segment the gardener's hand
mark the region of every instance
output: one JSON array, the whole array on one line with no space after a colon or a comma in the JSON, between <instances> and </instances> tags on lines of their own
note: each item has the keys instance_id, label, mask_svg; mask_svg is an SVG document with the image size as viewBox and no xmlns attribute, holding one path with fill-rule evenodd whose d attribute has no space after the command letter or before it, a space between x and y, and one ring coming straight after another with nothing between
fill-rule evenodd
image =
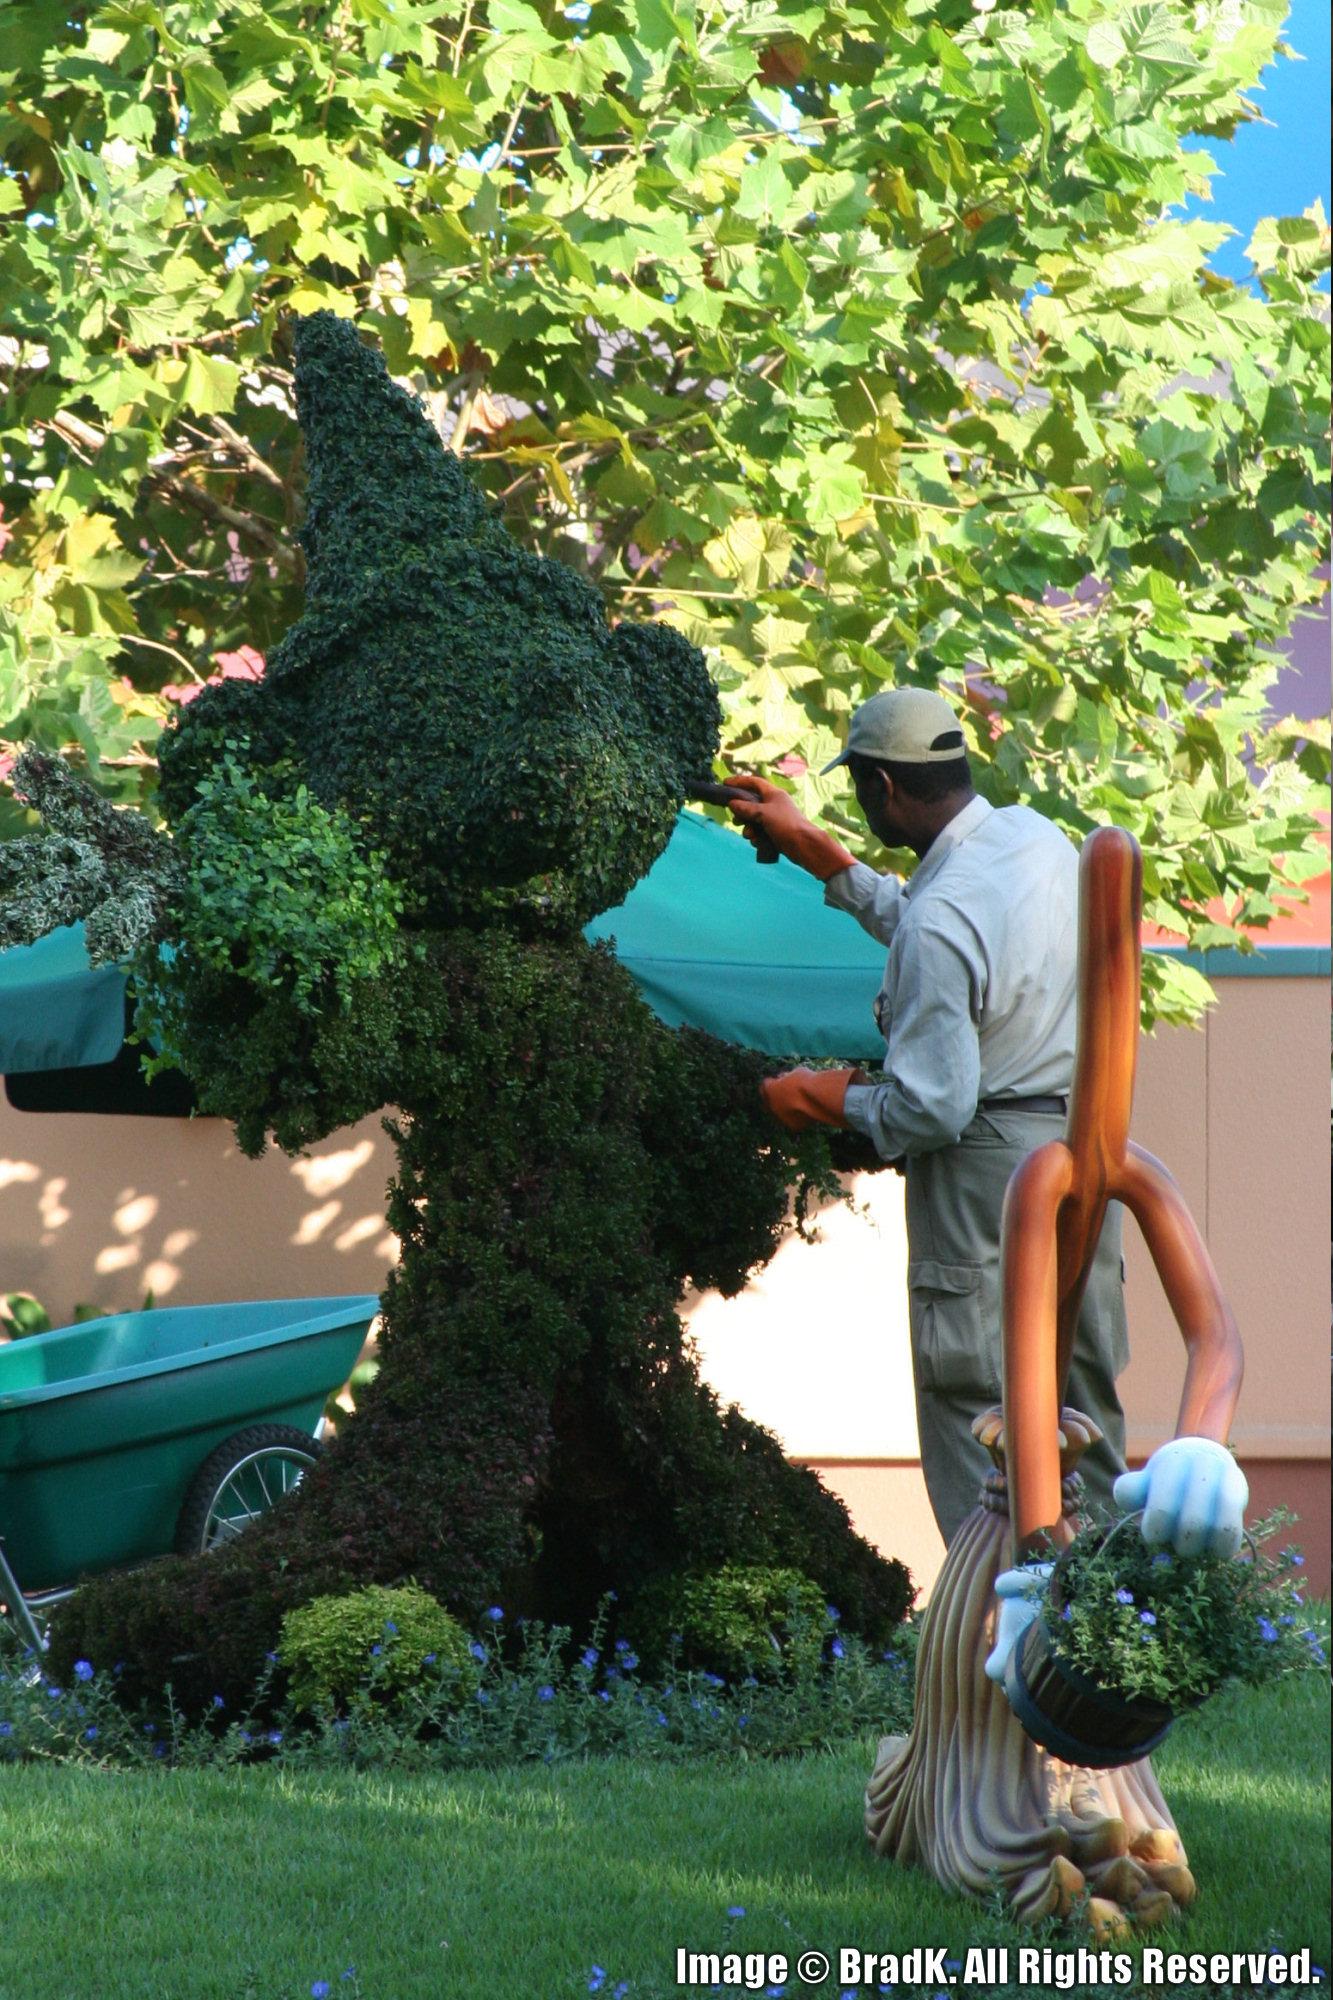
<instances>
[{"instance_id":1,"label":"gardener's hand","mask_svg":"<svg viewBox=\"0 0 1333 2000\"><path fill-rule=\"evenodd\" d=\"M1037 1618L1053 1567L1052 1562L1029 1564L1003 1572L996 1579L995 1590L1000 1606L995 1645L984 1664L985 1675L997 1683L1002 1683L1008 1662L1027 1629Z\"/></svg>"},{"instance_id":2,"label":"gardener's hand","mask_svg":"<svg viewBox=\"0 0 1333 2000\"><path fill-rule=\"evenodd\" d=\"M733 801L730 808L734 818L741 822L749 839L751 827L767 835L780 853L823 882L853 864L854 857L833 838L804 816L788 793L768 781L754 776L731 776L727 782L734 788L742 788L755 793L755 803Z\"/></svg>"},{"instance_id":3,"label":"gardener's hand","mask_svg":"<svg viewBox=\"0 0 1333 2000\"><path fill-rule=\"evenodd\" d=\"M1247 1481L1231 1454L1223 1445L1200 1436L1178 1437L1154 1452L1141 1470L1124 1473L1115 1481L1113 1492L1116 1503L1124 1512L1143 1510L1141 1530L1144 1541L1153 1546L1167 1545L1180 1555L1235 1555L1242 1542L1244 1513L1249 1497Z\"/></svg>"},{"instance_id":4,"label":"gardener's hand","mask_svg":"<svg viewBox=\"0 0 1333 2000\"><path fill-rule=\"evenodd\" d=\"M815 1125L845 1127L844 1102L847 1088L853 1081L866 1082L863 1072L854 1069L817 1071L801 1066L785 1074L763 1080L759 1085L761 1099L766 1109L789 1131L801 1131Z\"/></svg>"}]
</instances>

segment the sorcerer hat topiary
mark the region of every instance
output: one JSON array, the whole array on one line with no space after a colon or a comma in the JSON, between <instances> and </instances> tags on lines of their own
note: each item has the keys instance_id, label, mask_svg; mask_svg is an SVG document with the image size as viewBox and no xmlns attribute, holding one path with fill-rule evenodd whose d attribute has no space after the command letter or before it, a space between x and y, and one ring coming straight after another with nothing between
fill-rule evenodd
<instances>
[{"instance_id":1,"label":"sorcerer hat topiary","mask_svg":"<svg viewBox=\"0 0 1333 2000\"><path fill-rule=\"evenodd\" d=\"M669 626L624 624L609 630L599 592L564 566L529 554L511 538L436 432L423 406L400 387L350 323L324 310L296 323L296 399L308 457L306 612L270 655L266 680L245 695L212 690L189 707L164 758L166 810L223 716L244 722L260 767L286 756L322 802L347 809L408 889L416 920L436 927L509 911L526 924L573 929L622 899L667 844L689 777L706 770L717 745L719 706L701 654Z\"/></svg>"}]
</instances>

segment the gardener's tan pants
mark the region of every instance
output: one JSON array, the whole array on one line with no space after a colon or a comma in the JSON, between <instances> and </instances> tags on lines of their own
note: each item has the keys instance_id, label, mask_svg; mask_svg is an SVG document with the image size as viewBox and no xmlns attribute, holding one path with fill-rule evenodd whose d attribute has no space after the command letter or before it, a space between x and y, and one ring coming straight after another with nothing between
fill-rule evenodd
<instances>
[{"instance_id":1,"label":"gardener's tan pants","mask_svg":"<svg viewBox=\"0 0 1333 2000\"><path fill-rule=\"evenodd\" d=\"M1016 1166L1036 1147L1061 1136L1064 1124L1058 1114L993 1108L978 1114L956 1144L905 1162L910 1329L921 1459L931 1505L946 1545L974 1505L991 1460L969 1431L975 1416L1002 1398L999 1225L1005 1187ZM1124 1469L1125 1427L1115 1385L1129 1358L1122 1285L1120 1204L1111 1203L1081 1308L1065 1402L1092 1418L1105 1439L1085 1455L1080 1465L1091 1500L1110 1505L1112 1480Z\"/></svg>"}]
</instances>

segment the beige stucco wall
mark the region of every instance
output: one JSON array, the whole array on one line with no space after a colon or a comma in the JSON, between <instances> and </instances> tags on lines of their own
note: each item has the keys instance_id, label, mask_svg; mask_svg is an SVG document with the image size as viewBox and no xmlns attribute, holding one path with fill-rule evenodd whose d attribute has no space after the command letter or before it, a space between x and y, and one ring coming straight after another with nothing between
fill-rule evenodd
<instances>
[{"instance_id":1,"label":"beige stucco wall","mask_svg":"<svg viewBox=\"0 0 1333 2000\"><path fill-rule=\"evenodd\" d=\"M139 1305L150 1288L159 1304L379 1290L396 1248L382 1220L393 1149L374 1118L322 1144L305 1160L244 1160L222 1122L19 1114L0 1101L0 1291L33 1291L61 1324L83 1302L118 1311ZM1217 981L1220 1003L1203 1031L1164 1030L1142 1043L1133 1135L1171 1167L1204 1231L1246 1340L1247 1378L1233 1437L1242 1459L1302 1461L1305 1486L1329 1452L1329 1310L1328 987L1323 980L1256 977ZM694 1299L686 1307L705 1373L722 1396L774 1429L792 1455L821 1466L867 1532L929 1584L943 1554L920 1487L907 1341L902 1193L898 1177L882 1173L856 1182L853 1207L826 1210L815 1245L789 1239L738 1300ZM1133 1225L1127 1228L1128 1301L1133 1359L1122 1384L1133 1455L1143 1456L1172 1432L1183 1372L1183 1348Z\"/></svg>"},{"instance_id":2,"label":"beige stucco wall","mask_svg":"<svg viewBox=\"0 0 1333 2000\"><path fill-rule=\"evenodd\" d=\"M397 1246L385 1227L385 1192L393 1168L393 1150L375 1118L315 1147L308 1159L292 1161L273 1150L256 1163L238 1154L230 1127L222 1121L18 1113L0 1099L0 1292L29 1291L42 1300L56 1324L68 1323L80 1303L114 1311L137 1308L151 1289L158 1305L380 1291Z\"/></svg>"},{"instance_id":3,"label":"beige stucco wall","mask_svg":"<svg viewBox=\"0 0 1333 2000\"><path fill-rule=\"evenodd\" d=\"M1133 1137L1161 1157L1177 1178L1205 1236L1246 1345L1246 1378L1232 1437L1240 1455L1255 1458L1329 1456L1329 990L1321 978L1245 977L1216 981L1220 1001L1204 1032L1162 1031L1143 1045L1133 1123ZM1181 1367L1181 1342L1136 1230L1127 1230L1128 1301L1134 1358L1122 1384L1133 1446L1144 1453L1170 1436Z\"/></svg>"}]
</instances>

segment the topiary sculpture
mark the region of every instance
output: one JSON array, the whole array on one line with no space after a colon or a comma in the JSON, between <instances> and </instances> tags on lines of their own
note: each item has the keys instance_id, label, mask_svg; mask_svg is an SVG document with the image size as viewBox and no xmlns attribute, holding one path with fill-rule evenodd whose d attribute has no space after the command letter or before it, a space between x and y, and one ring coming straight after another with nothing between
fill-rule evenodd
<instances>
[{"instance_id":1,"label":"topiary sculpture","mask_svg":"<svg viewBox=\"0 0 1333 2000\"><path fill-rule=\"evenodd\" d=\"M580 926L621 898L667 844L689 778L707 769L717 742L718 706L700 655L669 627L608 627L593 589L512 543L416 405L347 323L322 312L296 325L296 393L309 461L307 612L273 653L263 682L228 681L201 694L160 744L165 835L135 971L141 1026L193 1079L203 1109L235 1118L242 1146L297 1148L388 1104L400 1162L388 1209L403 1255L386 1288L380 1376L300 1494L226 1552L90 1582L56 1616L53 1659L124 1663L123 1685L152 1697L169 1680L187 1708L245 1697L287 1611L322 1594L413 1578L466 1617L501 1592L510 1608L581 1621L600 1595L685 1567L781 1563L811 1576L853 1629L883 1637L907 1607L910 1580L853 1533L842 1505L700 1381L674 1308L687 1280L733 1293L774 1247L790 1206L831 1185L825 1139L785 1134L758 1105L762 1057L656 1021L611 953L584 942ZM85 864L57 919L94 915L106 870ZM81 854L109 838L91 804ZM45 929L53 903L48 869L40 875Z\"/></svg>"}]
</instances>

